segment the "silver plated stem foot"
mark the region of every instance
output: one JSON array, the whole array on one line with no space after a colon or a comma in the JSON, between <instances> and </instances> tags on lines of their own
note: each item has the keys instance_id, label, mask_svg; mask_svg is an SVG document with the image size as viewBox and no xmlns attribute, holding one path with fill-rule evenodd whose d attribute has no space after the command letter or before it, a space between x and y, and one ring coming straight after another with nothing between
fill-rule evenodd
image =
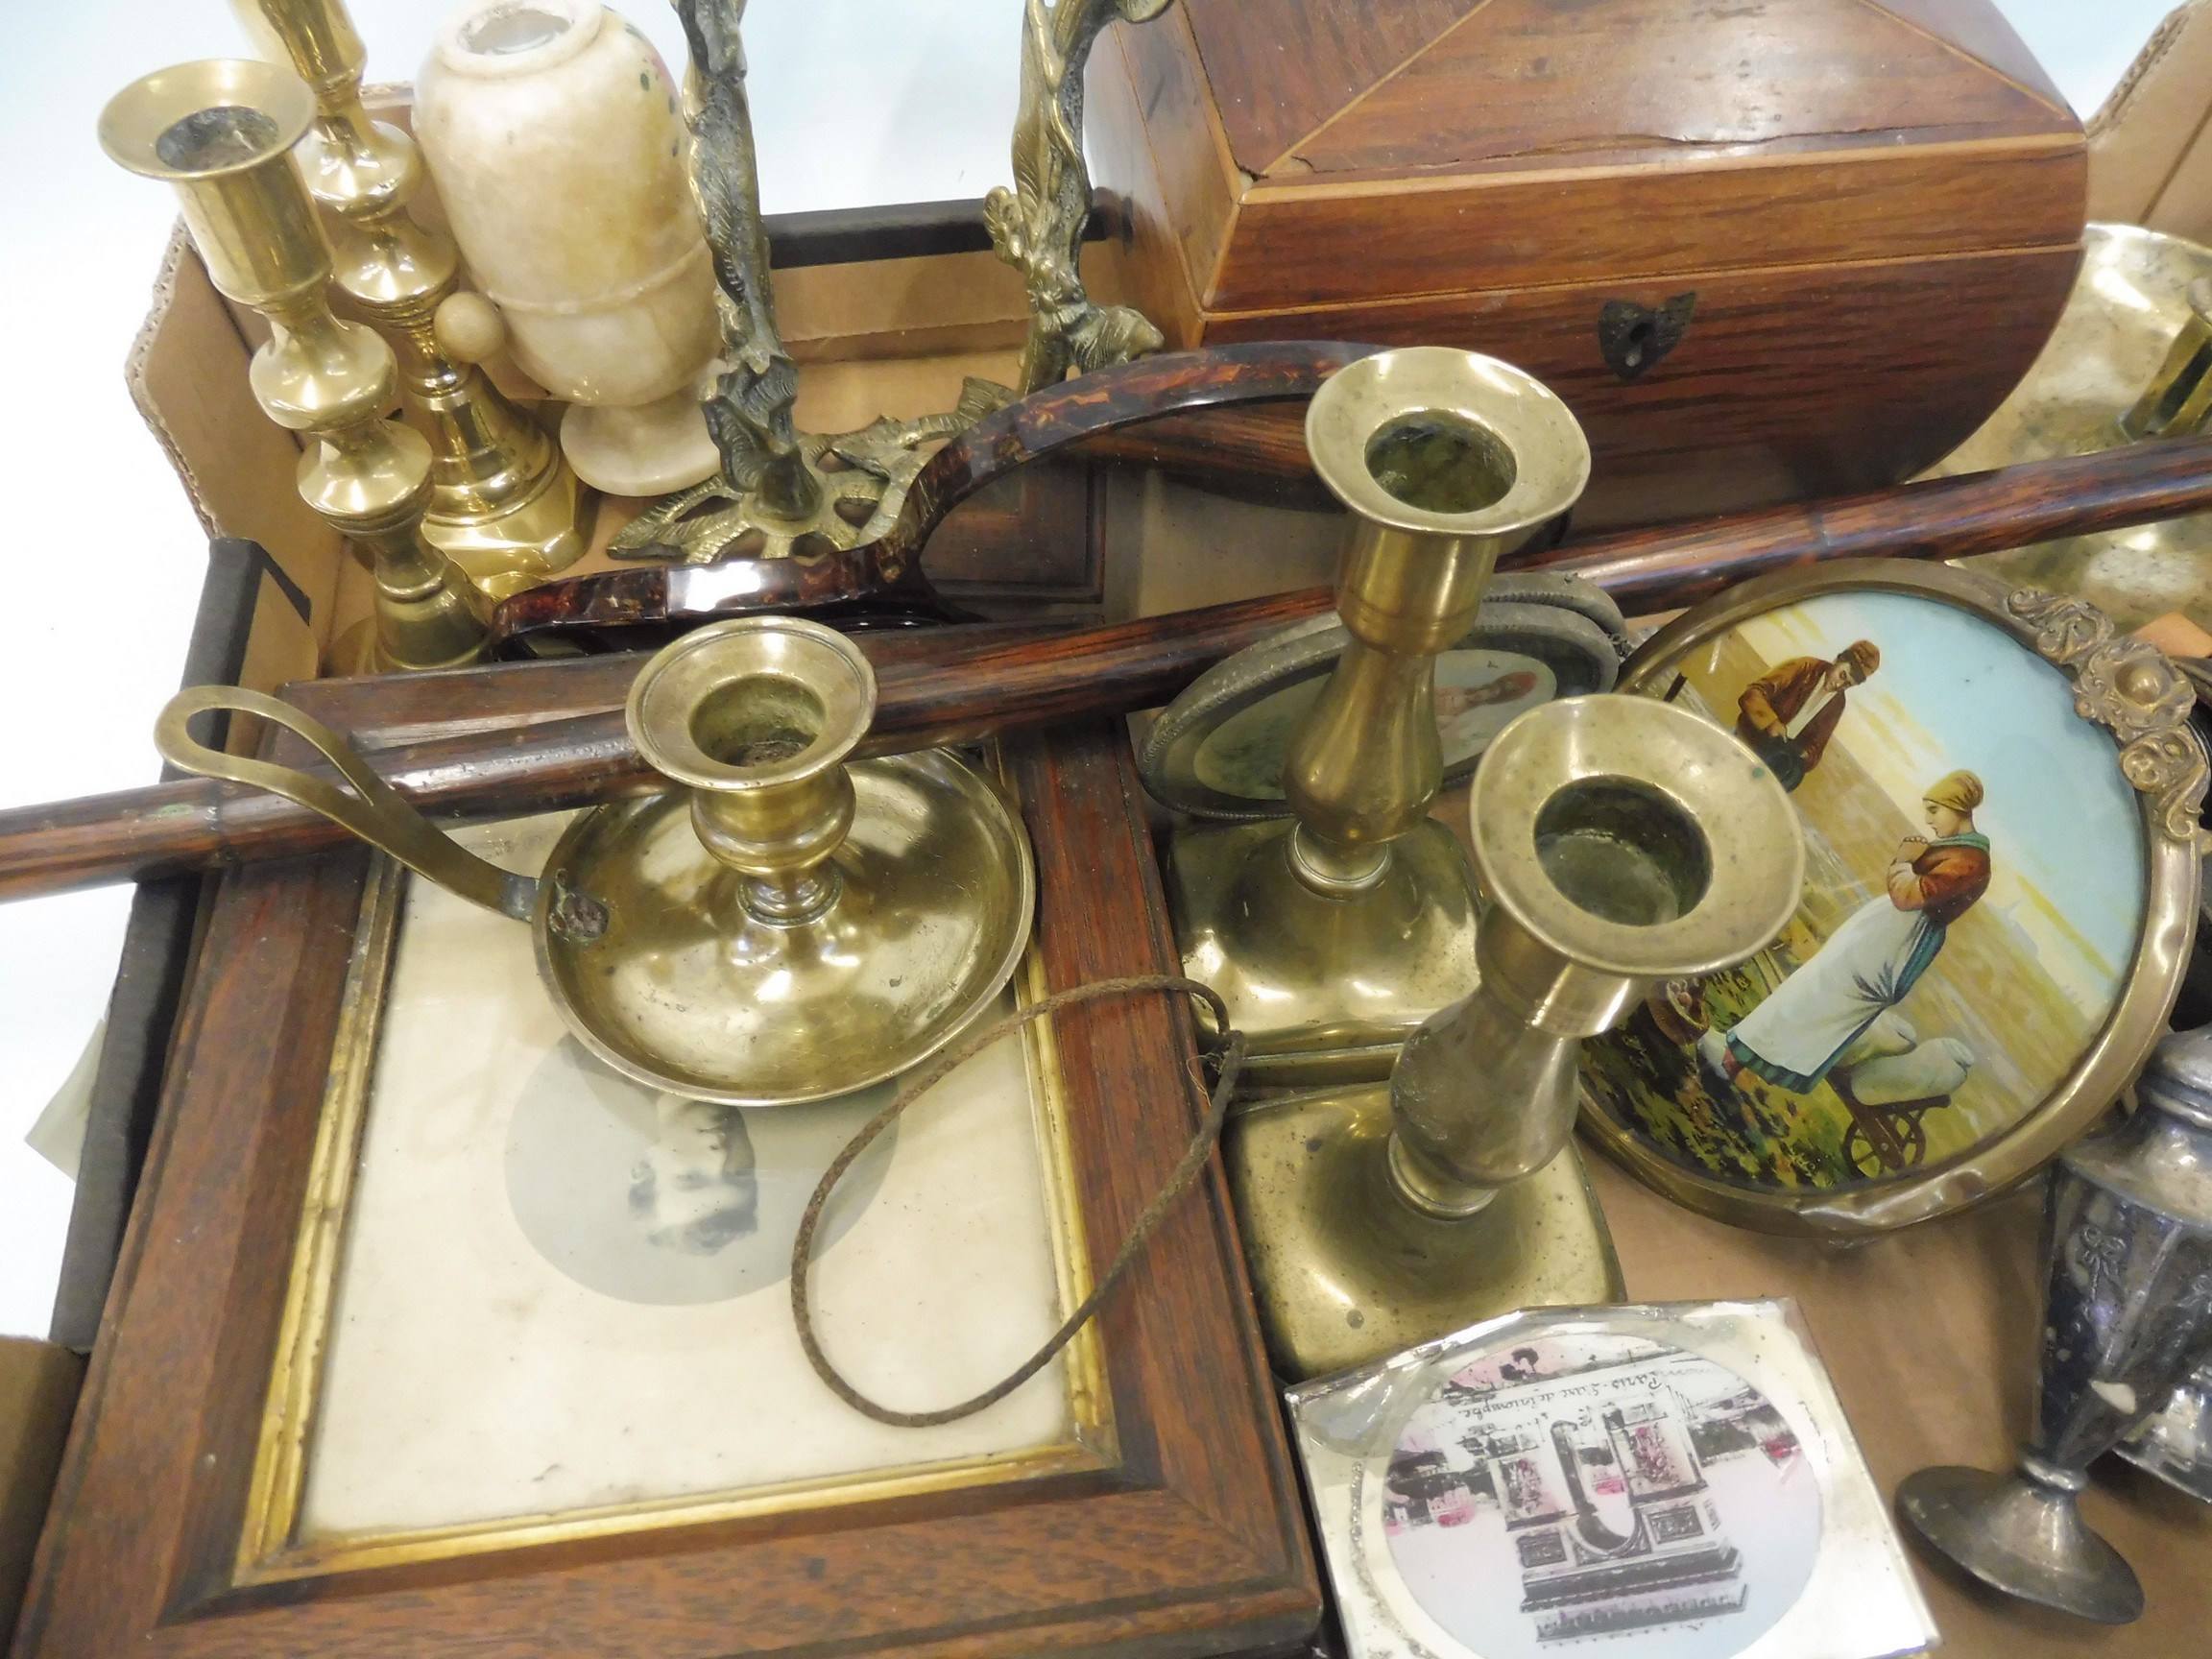
<instances>
[{"instance_id":1,"label":"silver plated stem foot","mask_svg":"<svg viewBox=\"0 0 2212 1659\"><path fill-rule=\"evenodd\" d=\"M1901 1520L1927 1545L1981 1581L2004 1593L2104 1624L2125 1624L2139 1619L2145 1606L2141 1584L2127 1560L2080 1519L2069 1472L2044 1467L2054 1479L2033 1479L2020 1471L2000 1475L1966 1466L1923 1468L1901 1483L1896 1503Z\"/></svg>"}]
</instances>

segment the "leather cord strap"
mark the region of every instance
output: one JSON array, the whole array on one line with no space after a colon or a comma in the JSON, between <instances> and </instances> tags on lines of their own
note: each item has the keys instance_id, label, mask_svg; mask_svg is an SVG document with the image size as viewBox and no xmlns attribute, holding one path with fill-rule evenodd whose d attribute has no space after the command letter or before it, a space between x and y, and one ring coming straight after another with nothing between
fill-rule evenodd
<instances>
[{"instance_id":1,"label":"leather cord strap","mask_svg":"<svg viewBox=\"0 0 2212 1659\"><path fill-rule=\"evenodd\" d=\"M1212 1154L1246 1054L1245 1035L1230 1027L1227 1007L1210 986L1169 974L1103 979L1046 997L990 1026L943 1056L856 1133L824 1173L804 1213L794 1243L790 1278L793 1317L804 1351L818 1377L847 1405L876 1421L896 1427L926 1428L960 1420L996 1405L1044 1368L1097 1311L1182 1194L1193 1184ZM808 1288L816 1234L827 1202L843 1176L875 1140L913 1103L952 1071L1006 1035L1070 1004L1142 993L1183 994L1206 1001L1214 1015L1221 1068L1199 1128L1163 1189L1134 1222L1102 1279L1040 1349L999 1382L960 1404L921 1413L894 1410L868 1398L844 1379L825 1354L815 1333Z\"/></svg>"}]
</instances>

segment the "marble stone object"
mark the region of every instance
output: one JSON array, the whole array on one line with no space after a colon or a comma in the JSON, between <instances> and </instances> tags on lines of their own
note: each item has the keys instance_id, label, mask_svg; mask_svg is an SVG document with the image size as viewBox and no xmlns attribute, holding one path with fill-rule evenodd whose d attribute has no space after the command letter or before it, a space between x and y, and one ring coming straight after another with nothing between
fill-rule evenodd
<instances>
[{"instance_id":1,"label":"marble stone object","mask_svg":"<svg viewBox=\"0 0 2212 1659\"><path fill-rule=\"evenodd\" d=\"M476 287L498 307L516 362L556 397L569 400L561 440L574 470L596 489L622 495L656 495L701 481L720 464L696 402L701 382L720 348L712 267L685 166L685 131L678 87L651 44L632 24L591 0L473 0L443 22L417 82L414 128Z\"/></svg>"}]
</instances>

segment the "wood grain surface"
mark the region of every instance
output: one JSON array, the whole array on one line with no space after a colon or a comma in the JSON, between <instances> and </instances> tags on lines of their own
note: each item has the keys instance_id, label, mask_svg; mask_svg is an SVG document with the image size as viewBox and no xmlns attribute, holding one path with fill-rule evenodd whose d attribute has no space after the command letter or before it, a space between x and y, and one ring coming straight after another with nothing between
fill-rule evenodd
<instances>
[{"instance_id":1,"label":"wood grain surface","mask_svg":"<svg viewBox=\"0 0 2212 1659\"><path fill-rule=\"evenodd\" d=\"M1939 47L1986 8L1947 0L1916 23L1861 0L1768 0L1755 8L1721 0L1609 0L1564 6L1553 0L1419 0L1378 7L1369 0L1188 0L1199 53L1239 168L1262 180L1495 165L1537 157L1555 162L1652 156L1693 159L1702 150L1756 155L1814 147L1829 151L1896 142L1895 134L1981 136L2070 130L2074 119L2056 91L1998 71L1969 51Z\"/></svg>"},{"instance_id":2,"label":"wood grain surface","mask_svg":"<svg viewBox=\"0 0 2212 1659\"><path fill-rule=\"evenodd\" d=\"M1191 0L1152 25L1114 29L1090 79L1096 180L1120 201L1130 236L1123 281L1177 345L1309 336L1456 345L1496 354L1539 375L1566 397L1591 434L1596 463L1585 524L1637 526L1894 482L1928 467L1975 429L2033 360L2069 292L2086 204L2086 146L2078 123L1987 0ZM1679 347L1630 379L1607 368L1597 326L1608 302L1652 306L1694 293L1696 307Z\"/></svg>"},{"instance_id":3,"label":"wood grain surface","mask_svg":"<svg viewBox=\"0 0 2212 1659\"><path fill-rule=\"evenodd\" d=\"M158 1130L16 1637L16 1659L112 1659L123 1654L225 1659L397 1659L464 1652L492 1659L704 1659L769 1653L1005 1656L1067 1652L1144 1656L1281 1649L1296 1645L1318 1618L1318 1586L1217 1168L1167 1222L1103 1319L1121 1460L1116 1470L709 1525L672 1527L435 1564L397 1566L239 1591L228 1584L366 856L345 853L261 864L224 878L179 1034ZM1118 729L1095 723L1021 741L1011 758L1041 866L1040 944L1054 989L1101 975L1174 969L1131 760ZM1070 1010L1058 1029L1086 1231L1101 1262L1177 1159L1198 1113L1189 1016L1165 1000Z\"/></svg>"}]
</instances>

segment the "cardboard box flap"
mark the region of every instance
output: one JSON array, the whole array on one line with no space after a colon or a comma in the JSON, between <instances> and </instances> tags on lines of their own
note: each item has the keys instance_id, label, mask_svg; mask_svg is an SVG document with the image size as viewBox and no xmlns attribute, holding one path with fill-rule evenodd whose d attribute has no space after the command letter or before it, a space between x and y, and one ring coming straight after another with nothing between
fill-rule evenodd
<instances>
[{"instance_id":1,"label":"cardboard box flap","mask_svg":"<svg viewBox=\"0 0 2212 1659\"><path fill-rule=\"evenodd\" d=\"M2176 10L2164 20L2089 126L2091 166L2088 212L2093 220L2141 225L2199 241L2212 241L2212 4L2198 2Z\"/></svg>"}]
</instances>

